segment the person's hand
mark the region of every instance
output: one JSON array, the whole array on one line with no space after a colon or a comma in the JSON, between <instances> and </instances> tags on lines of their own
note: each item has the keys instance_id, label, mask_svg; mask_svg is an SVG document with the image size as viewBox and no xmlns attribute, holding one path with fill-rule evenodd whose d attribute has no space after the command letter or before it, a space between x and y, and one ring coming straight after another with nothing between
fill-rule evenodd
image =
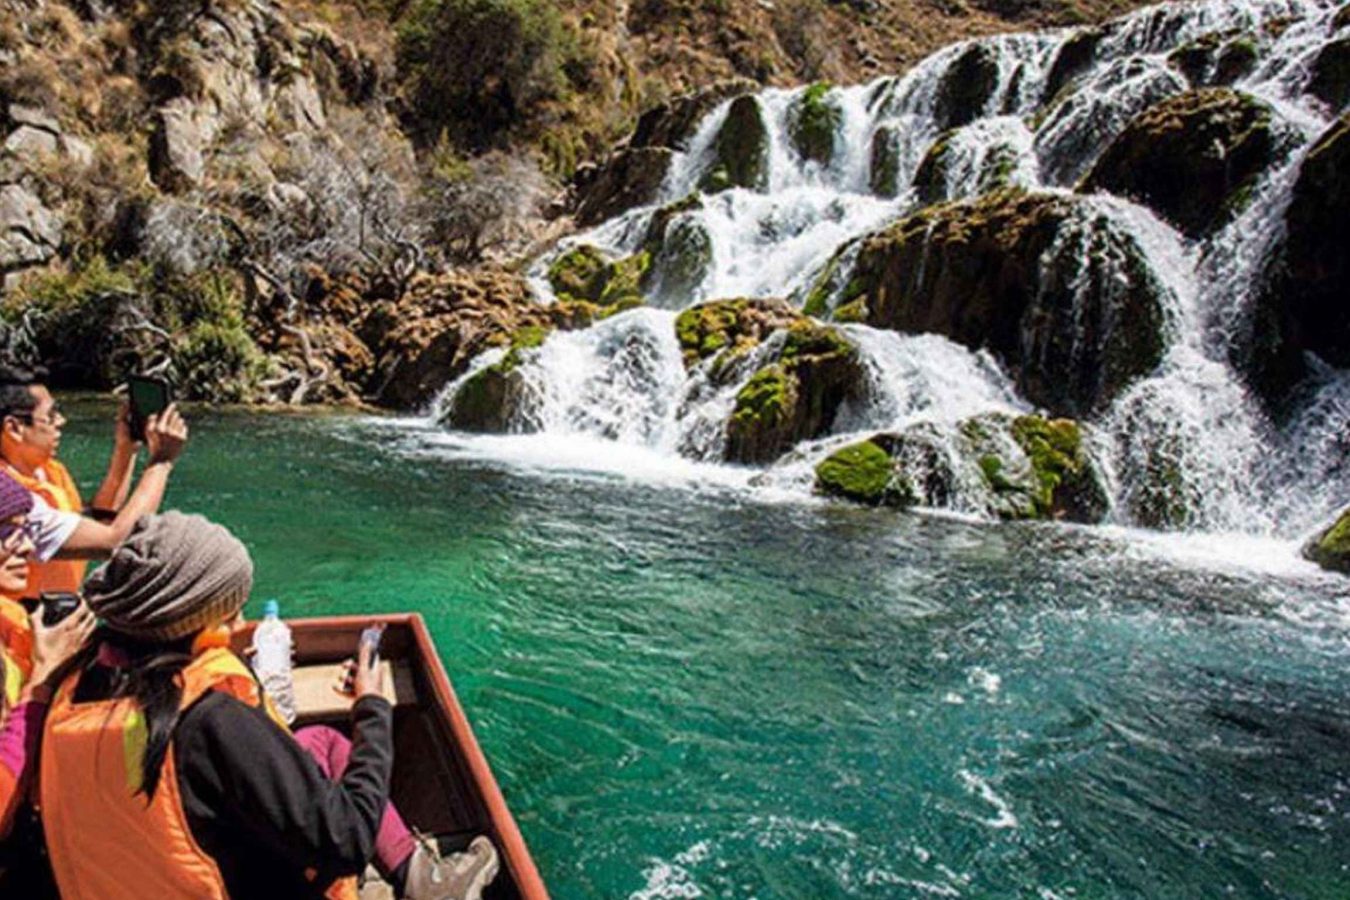
<instances>
[{"instance_id":1,"label":"person's hand","mask_svg":"<svg viewBox=\"0 0 1350 900\"><path fill-rule=\"evenodd\" d=\"M180 455L188 437L188 426L179 413L176 404L171 404L161 413L152 415L147 419L146 440L149 451L150 462L173 462Z\"/></svg>"},{"instance_id":2,"label":"person's hand","mask_svg":"<svg viewBox=\"0 0 1350 900\"><path fill-rule=\"evenodd\" d=\"M43 609L41 605L30 617L34 638L33 665L30 680L33 685L44 685L51 681L86 643L95 626L95 617L86 604L82 603L77 609L57 624L49 626L42 622Z\"/></svg>"},{"instance_id":3,"label":"person's hand","mask_svg":"<svg viewBox=\"0 0 1350 900\"><path fill-rule=\"evenodd\" d=\"M383 696L384 686L383 667L371 664L375 655L374 648L363 642L359 648L356 663L356 669L353 680L353 695L358 699L367 695Z\"/></svg>"},{"instance_id":4,"label":"person's hand","mask_svg":"<svg viewBox=\"0 0 1350 900\"><path fill-rule=\"evenodd\" d=\"M125 447L131 449L138 447L141 442L141 436L132 434L131 425L131 412L130 403L124 399L119 405L115 419L114 432L114 447Z\"/></svg>"}]
</instances>

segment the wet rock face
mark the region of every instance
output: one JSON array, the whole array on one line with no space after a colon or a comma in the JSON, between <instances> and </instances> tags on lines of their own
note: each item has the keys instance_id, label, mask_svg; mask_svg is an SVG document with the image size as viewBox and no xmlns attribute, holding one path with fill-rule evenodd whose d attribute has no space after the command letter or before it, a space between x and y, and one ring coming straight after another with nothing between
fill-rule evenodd
<instances>
[{"instance_id":1,"label":"wet rock face","mask_svg":"<svg viewBox=\"0 0 1350 900\"><path fill-rule=\"evenodd\" d=\"M514 430L523 432L533 430L523 413L528 402L526 382L519 369L525 352L541 346L550 329L539 324L519 328L509 336L509 347L501 360L480 370L461 385L441 419L443 424L460 430L481 433L505 433Z\"/></svg>"},{"instance_id":2,"label":"wet rock face","mask_svg":"<svg viewBox=\"0 0 1350 900\"><path fill-rule=\"evenodd\" d=\"M1153 276L1138 246L1083 200L1004 189L972 201L928 207L865 241L854 270L869 325L910 333L935 332L972 348L989 347L1007 365L1024 397L1058 415L1078 418L1102 410L1130 381L1153 370L1162 359L1165 321L1164 289Z\"/></svg>"},{"instance_id":3,"label":"wet rock face","mask_svg":"<svg viewBox=\"0 0 1350 900\"><path fill-rule=\"evenodd\" d=\"M748 79L731 79L715 83L704 90L678 97L644 112L640 117L629 144L632 147L666 147L678 150L686 150L701 120L720 103L730 98L755 93L760 89L760 84Z\"/></svg>"},{"instance_id":4,"label":"wet rock face","mask_svg":"<svg viewBox=\"0 0 1350 900\"><path fill-rule=\"evenodd\" d=\"M805 90L794 103L789 115L789 130L795 149L802 158L828 166L833 158L836 134L842 121L842 110L828 98L830 87L827 83L818 83Z\"/></svg>"},{"instance_id":5,"label":"wet rock face","mask_svg":"<svg viewBox=\"0 0 1350 900\"><path fill-rule=\"evenodd\" d=\"M525 280L517 274L492 269L417 278L404 299L367 315L382 320L364 322L360 333L369 338L378 360L371 392L379 404L400 409L414 409L429 403L444 386L465 372L473 358L491 347L507 345L514 334L529 326L552 326L554 317L564 312L539 305L532 301Z\"/></svg>"},{"instance_id":6,"label":"wet rock face","mask_svg":"<svg viewBox=\"0 0 1350 900\"><path fill-rule=\"evenodd\" d=\"M1345 509L1332 524L1314 537L1301 549L1305 557L1326 569L1350 575L1350 509Z\"/></svg>"},{"instance_id":7,"label":"wet rock face","mask_svg":"<svg viewBox=\"0 0 1350 900\"><path fill-rule=\"evenodd\" d=\"M1080 187L1086 191L1105 190L1148 205L1191 237L1206 236L1237 214L1245 205L1253 185L1262 173L1286 155L1288 144L1273 130L1271 108L1254 98L1226 88L1193 90L1157 103L1135 118L1106 149Z\"/></svg>"},{"instance_id":8,"label":"wet rock face","mask_svg":"<svg viewBox=\"0 0 1350 900\"><path fill-rule=\"evenodd\" d=\"M1307 90L1327 104L1334 111L1342 110L1350 101L1350 38L1341 38L1325 45L1314 62Z\"/></svg>"},{"instance_id":9,"label":"wet rock face","mask_svg":"<svg viewBox=\"0 0 1350 900\"><path fill-rule=\"evenodd\" d=\"M590 227L634 207L656 201L675 152L665 147L637 147L618 151L610 156L578 189L577 222L583 227Z\"/></svg>"},{"instance_id":10,"label":"wet rock face","mask_svg":"<svg viewBox=\"0 0 1350 900\"><path fill-rule=\"evenodd\" d=\"M944 76L935 101L935 117L939 127L944 130L965 125L979 117L997 89L999 77L998 59L993 50L981 44L973 44L954 61Z\"/></svg>"},{"instance_id":11,"label":"wet rock face","mask_svg":"<svg viewBox=\"0 0 1350 900\"><path fill-rule=\"evenodd\" d=\"M1169 53L1168 63L1180 70L1194 86L1228 85L1250 73L1258 61L1259 51L1254 35L1235 29L1206 33Z\"/></svg>"},{"instance_id":12,"label":"wet rock face","mask_svg":"<svg viewBox=\"0 0 1350 900\"><path fill-rule=\"evenodd\" d=\"M703 178L700 186L706 191L712 192L734 187L757 189L765 187L768 171L768 131L757 100L751 96L740 96L732 102L714 144L715 161Z\"/></svg>"},{"instance_id":13,"label":"wet rock face","mask_svg":"<svg viewBox=\"0 0 1350 900\"><path fill-rule=\"evenodd\" d=\"M899 433L883 433L836 451L816 466L816 491L870 505L946 507L963 490L963 502L1003 519L1057 519L1088 523L1101 522L1110 507L1097 467L1085 450L1080 426L1072 420L993 413L966 419L949 434L932 423L920 423Z\"/></svg>"},{"instance_id":14,"label":"wet rock face","mask_svg":"<svg viewBox=\"0 0 1350 900\"><path fill-rule=\"evenodd\" d=\"M885 125L878 128L873 138L870 161L870 187L873 193L885 197L895 197L899 192L899 136L894 126Z\"/></svg>"},{"instance_id":15,"label":"wet rock face","mask_svg":"<svg viewBox=\"0 0 1350 900\"><path fill-rule=\"evenodd\" d=\"M1350 366L1350 256L1345 251L1345 235L1350 233L1350 115L1343 116L1320 136L1303 160L1286 216L1286 232L1281 245L1273 255L1257 300L1251 340L1239 350L1239 362L1268 403L1276 404L1307 373L1304 354L1310 351L1335 367Z\"/></svg>"},{"instance_id":16,"label":"wet rock face","mask_svg":"<svg viewBox=\"0 0 1350 900\"><path fill-rule=\"evenodd\" d=\"M776 361L759 369L737 394L734 410L727 426L727 461L752 464L769 462L791 449L798 442L827 434L843 401L859 392L863 376L856 349L836 330L804 319L790 326Z\"/></svg>"}]
</instances>

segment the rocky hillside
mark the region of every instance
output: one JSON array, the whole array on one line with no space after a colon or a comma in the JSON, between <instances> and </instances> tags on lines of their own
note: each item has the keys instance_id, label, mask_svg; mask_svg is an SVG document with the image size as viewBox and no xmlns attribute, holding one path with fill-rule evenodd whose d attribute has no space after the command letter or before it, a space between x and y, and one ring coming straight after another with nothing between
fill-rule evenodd
<instances>
[{"instance_id":1,"label":"rocky hillside","mask_svg":"<svg viewBox=\"0 0 1350 900\"><path fill-rule=\"evenodd\" d=\"M630 0L449 0L274 3L270 0L0 0L0 263L3 354L12 361L47 364L61 384L107 386L135 367L167 371L191 397L302 402L420 397L415 386L388 387L400 347L369 342L397 331L384 316L425 314L424 332L459 301L471 319L483 297L524 296L505 265L530 255L571 228L569 180L629 136L638 114L690 89L731 79L745 88L813 80L854 81L901 69L943 43L970 35L1101 18L1124 3L927 0ZM430 291L443 299L433 309L410 311L408 303Z\"/></svg>"}]
</instances>

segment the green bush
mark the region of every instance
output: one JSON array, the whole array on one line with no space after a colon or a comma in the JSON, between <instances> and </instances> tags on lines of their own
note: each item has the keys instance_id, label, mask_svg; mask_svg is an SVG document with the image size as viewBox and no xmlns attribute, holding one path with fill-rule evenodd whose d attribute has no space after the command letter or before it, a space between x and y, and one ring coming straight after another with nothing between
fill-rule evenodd
<instances>
[{"instance_id":1,"label":"green bush","mask_svg":"<svg viewBox=\"0 0 1350 900\"><path fill-rule=\"evenodd\" d=\"M567 36L557 9L550 0L417 0L398 27L398 66L413 115L414 127L423 143L431 143L445 129L458 145L479 148L490 144L496 134L526 120L534 103L555 95L564 83L563 65L567 62Z\"/></svg>"}]
</instances>

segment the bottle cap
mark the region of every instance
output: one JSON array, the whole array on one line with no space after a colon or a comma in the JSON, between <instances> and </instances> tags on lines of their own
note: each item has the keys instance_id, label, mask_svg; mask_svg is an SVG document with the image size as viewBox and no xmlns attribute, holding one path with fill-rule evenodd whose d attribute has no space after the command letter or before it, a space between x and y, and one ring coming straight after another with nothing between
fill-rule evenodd
<instances>
[{"instance_id":1,"label":"bottle cap","mask_svg":"<svg viewBox=\"0 0 1350 900\"><path fill-rule=\"evenodd\" d=\"M263 611L264 617L279 617L279 602L275 599L268 599L264 602Z\"/></svg>"}]
</instances>

